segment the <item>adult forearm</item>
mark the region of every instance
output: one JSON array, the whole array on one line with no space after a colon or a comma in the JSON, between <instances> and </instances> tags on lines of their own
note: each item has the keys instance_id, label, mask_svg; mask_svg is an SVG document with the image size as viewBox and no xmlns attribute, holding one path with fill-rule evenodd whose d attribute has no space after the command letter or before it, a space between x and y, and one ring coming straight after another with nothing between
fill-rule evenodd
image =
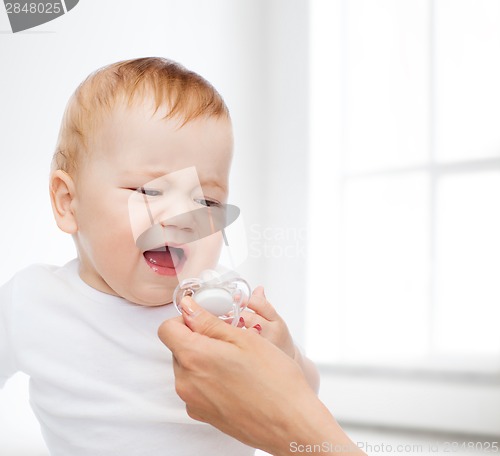
<instances>
[{"instance_id":1,"label":"adult forearm","mask_svg":"<svg viewBox=\"0 0 500 456\"><path fill-rule=\"evenodd\" d=\"M326 456L331 455L365 455L348 437L325 406L316 398L309 397L301 401L294 401L294 405L301 407L288 414L289 418L283 428L283 432L274 434L274 438L269 443L269 448L263 449L276 456L305 455L317 454Z\"/></svg>"},{"instance_id":2,"label":"adult forearm","mask_svg":"<svg viewBox=\"0 0 500 456\"><path fill-rule=\"evenodd\" d=\"M299 365L309 385L314 391L317 394L319 391L320 382L320 378L319 373L314 363L310 359L303 355L300 349L295 345L295 350L294 359Z\"/></svg>"}]
</instances>

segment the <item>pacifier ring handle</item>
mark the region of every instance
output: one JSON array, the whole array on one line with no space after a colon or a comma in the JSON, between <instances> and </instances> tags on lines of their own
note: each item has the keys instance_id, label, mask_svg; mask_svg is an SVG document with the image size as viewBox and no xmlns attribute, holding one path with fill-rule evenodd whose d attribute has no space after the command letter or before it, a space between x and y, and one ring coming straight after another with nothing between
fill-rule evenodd
<instances>
[{"instance_id":1,"label":"pacifier ring handle","mask_svg":"<svg viewBox=\"0 0 500 456\"><path fill-rule=\"evenodd\" d=\"M182 313L181 299L187 295L192 297L199 305L214 315L226 321L232 319L231 325L235 326L238 324L241 313L246 307L247 301L251 292L250 287L246 281L240 278L232 278L226 281L221 277L208 276L205 273L206 281L196 278L183 280L176 288L173 295L173 301L179 313Z\"/></svg>"}]
</instances>

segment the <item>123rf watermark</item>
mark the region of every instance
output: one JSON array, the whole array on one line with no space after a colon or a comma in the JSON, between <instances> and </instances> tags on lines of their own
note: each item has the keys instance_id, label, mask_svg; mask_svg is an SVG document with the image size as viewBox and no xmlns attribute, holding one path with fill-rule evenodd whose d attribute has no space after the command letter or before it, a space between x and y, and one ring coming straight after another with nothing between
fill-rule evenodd
<instances>
[{"instance_id":1,"label":"123rf watermark","mask_svg":"<svg viewBox=\"0 0 500 456\"><path fill-rule=\"evenodd\" d=\"M290 453L309 454L355 453L357 450L361 450L370 455L377 454L427 454L431 453L436 454L448 454L470 452L480 452L496 454L500 452L500 442L475 441L469 441L465 442L453 441L435 442L426 444L418 443L413 444L409 443L405 444L390 444L381 442L374 444L367 442L361 442L357 441L354 446L343 444L335 444L331 442L323 442L319 444L300 444L297 442L291 442L289 447Z\"/></svg>"},{"instance_id":2,"label":"123rf watermark","mask_svg":"<svg viewBox=\"0 0 500 456\"><path fill-rule=\"evenodd\" d=\"M252 258L297 258L302 259L306 257L306 229L299 227L264 226L260 224L251 224L249 231L249 256Z\"/></svg>"}]
</instances>

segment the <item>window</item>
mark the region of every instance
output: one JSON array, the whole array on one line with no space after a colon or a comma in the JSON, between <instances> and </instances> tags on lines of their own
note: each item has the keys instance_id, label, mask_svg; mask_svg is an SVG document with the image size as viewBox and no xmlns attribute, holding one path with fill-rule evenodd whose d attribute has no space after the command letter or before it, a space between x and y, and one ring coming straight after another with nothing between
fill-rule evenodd
<instances>
[{"instance_id":1,"label":"window","mask_svg":"<svg viewBox=\"0 0 500 456\"><path fill-rule=\"evenodd\" d=\"M500 3L496 0L347 0L332 2L317 0L311 2L311 136L308 288L311 299L307 323L307 349L312 358L330 364L463 370L500 372L500 337L497 329L500 318L500 59Z\"/></svg>"}]
</instances>

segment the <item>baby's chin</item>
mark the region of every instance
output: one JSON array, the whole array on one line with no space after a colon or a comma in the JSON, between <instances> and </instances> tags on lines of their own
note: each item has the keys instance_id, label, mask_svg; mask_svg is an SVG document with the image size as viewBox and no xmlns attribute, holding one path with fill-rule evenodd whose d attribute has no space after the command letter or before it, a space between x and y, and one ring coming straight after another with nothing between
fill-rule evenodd
<instances>
[{"instance_id":1,"label":"baby's chin","mask_svg":"<svg viewBox=\"0 0 500 456\"><path fill-rule=\"evenodd\" d=\"M121 290L116 290L121 297L135 304L150 307L157 307L172 304L174 291L179 283L186 279L199 276L204 270L213 269L217 264L216 260L211 261L195 262L188 263L185 268L175 276L156 277L155 278L161 277L163 283L156 281L144 281L144 283L135 283L135 286L129 288L126 284L122 284Z\"/></svg>"},{"instance_id":2,"label":"baby's chin","mask_svg":"<svg viewBox=\"0 0 500 456\"><path fill-rule=\"evenodd\" d=\"M147 289L146 287L142 290L136 290L123 293L122 297L135 304L147 307L157 307L172 304L172 297L175 288L171 289L166 287L155 287L151 286Z\"/></svg>"}]
</instances>

